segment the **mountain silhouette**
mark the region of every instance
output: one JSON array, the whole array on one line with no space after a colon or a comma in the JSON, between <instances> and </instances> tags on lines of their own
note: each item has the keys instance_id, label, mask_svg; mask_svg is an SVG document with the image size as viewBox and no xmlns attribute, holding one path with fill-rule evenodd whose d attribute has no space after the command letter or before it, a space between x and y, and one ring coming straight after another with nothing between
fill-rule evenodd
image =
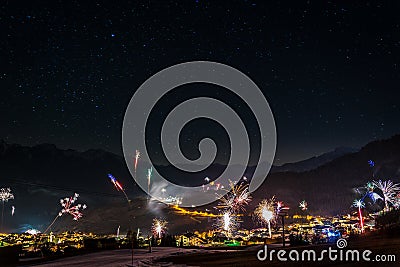
<instances>
[{"instance_id":1,"label":"mountain silhouette","mask_svg":"<svg viewBox=\"0 0 400 267\"><path fill-rule=\"evenodd\" d=\"M357 151L357 149L345 147L339 147L332 151L300 161L292 163L287 163L280 166L273 166L271 172L302 172L311 170L316 168L346 154L353 153Z\"/></svg>"},{"instance_id":2,"label":"mountain silhouette","mask_svg":"<svg viewBox=\"0 0 400 267\"><path fill-rule=\"evenodd\" d=\"M29 226L43 230L56 215L60 209L59 198L70 196L75 192L80 193L78 202L87 204L88 208L83 219L77 223L70 218L60 218L56 227L73 228L90 231L111 232L120 224L127 228L134 222L142 222L141 228L151 222L147 217L151 214L155 217L164 216L169 218L171 230L183 227L201 228L198 221L171 215L171 211L165 208L165 204L147 203L145 193L137 186L129 173L123 157L103 150L93 149L82 152L68 149L64 151L49 143L30 147L0 141L0 187L10 187L16 198L5 204L5 230L22 231ZM390 179L398 183L400 179L400 135L396 135L388 139L373 141L357 151L350 149L339 149L310 159L273 168L260 188L252 194L253 200L247 210L248 215L260 200L274 195L291 208L290 213L299 213L298 203L302 200L307 200L309 209L307 213L325 215L345 214L352 211L351 204L357 196L353 188L364 186L369 180ZM123 185L132 203L129 207L122 193L115 189L107 176L111 172ZM149 163L139 162L138 175L145 176ZM15 216L6 213L11 206L15 206ZM215 203L202 208L213 211ZM369 159L376 163L372 169L368 164ZM249 167L247 175L252 173L255 167ZM224 166L214 166L217 174L219 168L224 168ZM176 181L185 181L185 177L178 177ZM208 177L214 177L212 171Z\"/></svg>"}]
</instances>

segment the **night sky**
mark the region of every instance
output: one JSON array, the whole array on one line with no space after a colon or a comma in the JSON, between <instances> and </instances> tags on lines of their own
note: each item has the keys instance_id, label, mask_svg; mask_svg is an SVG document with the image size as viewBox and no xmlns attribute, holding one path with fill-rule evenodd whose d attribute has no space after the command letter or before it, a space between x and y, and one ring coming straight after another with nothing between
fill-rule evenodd
<instances>
[{"instance_id":1,"label":"night sky","mask_svg":"<svg viewBox=\"0 0 400 267\"><path fill-rule=\"evenodd\" d=\"M278 137L277 164L298 160L328 151L340 146L359 147L375 139L385 138L400 132L398 120L400 113L399 95L400 67L400 19L398 6L390 6L379 2L337 3L333 1L302 1L265 3L252 1L211 2L199 0L163 3L152 2L94 1L90 4L79 3L85 1L50 1L46 4L18 3L10 1L1 3L0 18L0 82L1 88L0 109L0 138L9 143L32 145L43 143L53 143L60 147L82 150L100 148L121 154L121 132L123 116L128 103L134 92L147 78L166 67L179 63L196 60L217 61L239 69L255 81L268 99L276 120ZM195 139L205 135L194 126L183 137L187 139ZM220 129L216 126L211 128L210 133L219 133Z\"/></svg>"}]
</instances>

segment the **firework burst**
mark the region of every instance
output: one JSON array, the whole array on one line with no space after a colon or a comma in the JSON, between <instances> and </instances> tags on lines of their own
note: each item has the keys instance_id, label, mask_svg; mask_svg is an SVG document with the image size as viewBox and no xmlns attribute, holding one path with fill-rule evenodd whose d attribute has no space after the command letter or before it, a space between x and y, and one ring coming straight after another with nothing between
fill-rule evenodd
<instances>
[{"instance_id":1,"label":"firework burst","mask_svg":"<svg viewBox=\"0 0 400 267\"><path fill-rule=\"evenodd\" d=\"M74 205L79 196L79 194L75 193L73 197L61 199L60 202L61 206L63 207L61 211L59 212L58 216L60 217L64 214L69 214L73 216L73 220L77 220L81 218L83 215L81 211L87 208L86 204L80 204Z\"/></svg>"},{"instance_id":2,"label":"firework burst","mask_svg":"<svg viewBox=\"0 0 400 267\"><path fill-rule=\"evenodd\" d=\"M299 207L300 207L302 211L306 211L308 208L308 203L304 200L299 203Z\"/></svg>"},{"instance_id":3,"label":"firework burst","mask_svg":"<svg viewBox=\"0 0 400 267\"><path fill-rule=\"evenodd\" d=\"M245 211L246 206L247 206L252 199L252 198L248 189L248 184L244 184L244 183L237 185L234 183L230 181L230 186L231 190L224 196L220 199L220 203L217 207L222 209L226 209L231 211L234 213L241 211Z\"/></svg>"},{"instance_id":4,"label":"firework burst","mask_svg":"<svg viewBox=\"0 0 400 267\"><path fill-rule=\"evenodd\" d=\"M4 203L9 201L10 200L14 199L14 195L12 193L10 188L1 188L0 191L0 199L2 202L2 213L1 220L0 231L3 230L4 212Z\"/></svg>"},{"instance_id":5,"label":"firework burst","mask_svg":"<svg viewBox=\"0 0 400 267\"><path fill-rule=\"evenodd\" d=\"M357 199L353 201L353 207L362 208L366 207L365 206L364 202L360 199Z\"/></svg>"},{"instance_id":6,"label":"firework burst","mask_svg":"<svg viewBox=\"0 0 400 267\"><path fill-rule=\"evenodd\" d=\"M65 198L60 200L60 203L62 207L61 211L58 214L53 221L46 229L44 232L45 233L49 230L52 225L54 224L58 217L60 217L65 214L69 214L73 216L73 220L77 221L78 220L83 216L82 211L83 210L87 208L86 204L78 204L74 205L77 200L79 196L80 195L76 193L71 197L67 197Z\"/></svg>"},{"instance_id":7,"label":"firework burst","mask_svg":"<svg viewBox=\"0 0 400 267\"><path fill-rule=\"evenodd\" d=\"M163 233L165 233L166 229L167 229L166 224L167 226L167 221L160 219L153 219L152 229L153 235L159 237L157 238L161 238Z\"/></svg>"},{"instance_id":8,"label":"firework burst","mask_svg":"<svg viewBox=\"0 0 400 267\"><path fill-rule=\"evenodd\" d=\"M14 195L12 193L10 188L1 188L0 191L0 200L3 202L8 202L10 200L14 199Z\"/></svg>"},{"instance_id":9,"label":"firework burst","mask_svg":"<svg viewBox=\"0 0 400 267\"><path fill-rule=\"evenodd\" d=\"M377 181L372 182L374 186L382 191L384 197L385 207L387 209L389 209L389 203L393 205L396 204L397 196L399 194L400 190L400 184L395 184L390 180L386 181L382 181L381 180Z\"/></svg>"},{"instance_id":10,"label":"firework burst","mask_svg":"<svg viewBox=\"0 0 400 267\"><path fill-rule=\"evenodd\" d=\"M265 199L260 202L256 208L254 212L254 217L258 222L260 224L264 226L268 226L269 235L270 239L272 237L271 228L271 223L275 222L276 218L276 214L274 206L275 204L275 196L274 196L270 199Z\"/></svg>"}]
</instances>

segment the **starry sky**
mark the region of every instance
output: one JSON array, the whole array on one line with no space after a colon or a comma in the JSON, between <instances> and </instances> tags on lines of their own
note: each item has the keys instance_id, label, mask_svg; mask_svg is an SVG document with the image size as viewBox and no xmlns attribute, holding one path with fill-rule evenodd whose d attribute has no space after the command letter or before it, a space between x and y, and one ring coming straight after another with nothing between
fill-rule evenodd
<instances>
[{"instance_id":1,"label":"starry sky","mask_svg":"<svg viewBox=\"0 0 400 267\"><path fill-rule=\"evenodd\" d=\"M82 150L100 148L121 154L121 132L123 116L128 103L135 91L147 78L166 67L183 62L197 60L217 61L235 67L248 75L262 90L270 104L277 124L278 142L276 164L299 160L328 151L340 146L359 147L372 140L389 137L400 132L399 116L400 46L400 16L395 2L390 5L375 1L359 1L340 3L333 1L295 1L291 2L267 1L194 1L89 1L50 1L46 4L18 3L14 1L3 1L0 7L0 82L2 96L0 100L0 138L9 143L32 145L43 143L53 143L60 147ZM182 137L195 140L206 133L191 128ZM220 133L217 125L210 133Z\"/></svg>"}]
</instances>

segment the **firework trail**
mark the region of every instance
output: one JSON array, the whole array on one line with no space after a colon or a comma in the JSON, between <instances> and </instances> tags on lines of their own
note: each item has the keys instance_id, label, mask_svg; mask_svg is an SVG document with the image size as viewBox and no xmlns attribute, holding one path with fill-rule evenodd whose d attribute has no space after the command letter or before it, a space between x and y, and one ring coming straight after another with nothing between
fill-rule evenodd
<instances>
[{"instance_id":1,"label":"firework trail","mask_svg":"<svg viewBox=\"0 0 400 267\"><path fill-rule=\"evenodd\" d=\"M381 180L377 181L372 182L374 186L382 191L384 198L385 205L385 209L388 210L389 208L389 203L393 205L396 203L396 198L400 191L400 184L395 184L390 180L386 181L382 181Z\"/></svg>"},{"instance_id":2,"label":"firework trail","mask_svg":"<svg viewBox=\"0 0 400 267\"><path fill-rule=\"evenodd\" d=\"M147 175L147 180L148 192L147 192L149 196L150 192L150 188L151 180L152 172L153 170L151 166L148 170Z\"/></svg>"},{"instance_id":3,"label":"firework trail","mask_svg":"<svg viewBox=\"0 0 400 267\"><path fill-rule=\"evenodd\" d=\"M300 207L302 211L306 211L308 208L308 203L304 200L299 203L299 207Z\"/></svg>"},{"instance_id":4,"label":"firework trail","mask_svg":"<svg viewBox=\"0 0 400 267\"><path fill-rule=\"evenodd\" d=\"M11 214L13 216L15 212L15 207L13 206L12 205Z\"/></svg>"},{"instance_id":5,"label":"firework trail","mask_svg":"<svg viewBox=\"0 0 400 267\"><path fill-rule=\"evenodd\" d=\"M122 191L129 205L130 203L130 201L125 191L122 186L112 174L108 174L108 178L109 177L111 181L114 185L117 190L118 191Z\"/></svg>"},{"instance_id":6,"label":"firework trail","mask_svg":"<svg viewBox=\"0 0 400 267\"><path fill-rule=\"evenodd\" d=\"M269 235L270 239L272 237L271 228L271 222L274 222L276 219L276 215L274 206L275 204L275 196L272 197L272 198L268 200L268 199L263 200L259 203L254 212L254 215L258 222L262 225L267 225L268 227Z\"/></svg>"},{"instance_id":7,"label":"firework trail","mask_svg":"<svg viewBox=\"0 0 400 267\"><path fill-rule=\"evenodd\" d=\"M64 214L69 214L73 216L73 220L78 221L83 215L81 210L83 210L87 208L86 204L80 204L74 205L77 200L79 196L79 194L75 193L74 196L67 198L69 197L60 200L60 203L62 207L62 209L58 214L53 221L46 229L43 233L46 233L51 227L59 217L60 217Z\"/></svg>"},{"instance_id":8,"label":"firework trail","mask_svg":"<svg viewBox=\"0 0 400 267\"><path fill-rule=\"evenodd\" d=\"M135 157L134 165L135 179L136 177L137 169L138 161L140 157L140 151L138 150L136 150Z\"/></svg>"},{"instance_id":9,"label":"firework trail","mask_svg":"<svg viewBox=\"0 0 400 267\"><path fill-rule=\"evenodd\" d=\"M165 233L166 229L167 221L160 219L153 219L152 229L153 235L158 236L156 237L161 238L163 233Z\"/></svg>"},{"instance_id":10,"label":"firework trail","mask_svg":"<svg viewBox=\"0 0 400 267\"><path fill-rule=\"evenodd\" d=\"M356 199L355 201L354 199L353 206L358 208L359 217L360 223L361 232L364 232L364 224L362 214L361 208L364 208L365 206L364 202L360 199Z\"/></svg>"},{"instance_id":11,"label":"firework trail","mask_svg":"<svg viewBox=\"0 0 400 267\"><path fill-rule=\"evenodd\" d=\"M1 222L0 231L4 230L3 229L4 213L4 203L9 201L10 200L14 199L14 195L12 193L10 188L1 188L0 191L0 199L2 202L2 209Z\"/></svg>"}]
</instances>

